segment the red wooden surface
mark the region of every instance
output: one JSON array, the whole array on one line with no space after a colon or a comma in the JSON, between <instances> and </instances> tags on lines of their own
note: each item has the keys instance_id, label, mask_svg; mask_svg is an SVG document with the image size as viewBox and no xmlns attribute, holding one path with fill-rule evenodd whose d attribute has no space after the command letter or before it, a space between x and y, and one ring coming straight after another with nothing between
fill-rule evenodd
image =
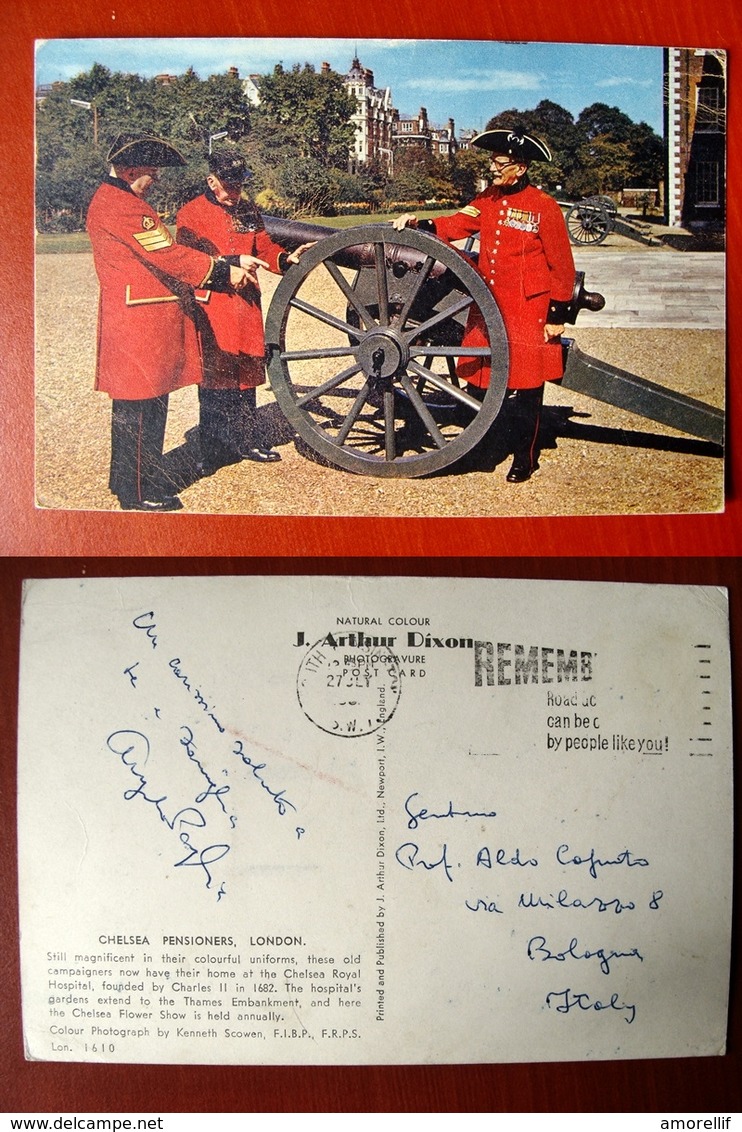
<instances>
[{"instance_id":1,"label":"red wooden surface","mask_svg":"<svg viewBox=\"0 0 742 1132\"><path fill-rule=\"evenodd\" d=\"M739 948L734 951L728 1055L712 1058L604 1062L420 1067L312 1067L308 1068L85 1065L24 1062L21 1041L16 902L14 741L16 716L17 642L20 612L20 579L25 576L95 576L99 574L368 573L456 576L505 576L729 585L731 592L733 643L736 657L735 702L739 708L742 692L742 570L738 559L681 558L667 559L458 559L372 561L363 559L317 560L154 559L146 564L139 559L7 559L0 583L0 631L5 641L0 672L3 724L0 734L0 789L5 800L0 855L3 900L0 905L0 1111L151 1113L156 1112L436 1112L658 1112L684 1114L739 1112L742 1106L742 1004L739 991ZM736 902L735 937L739 942L741 913Z\"/></svg>"},{"instance_id":2,"label":"red wooden surface","mask_svg":"<svg viewBox=\"0 0 742 1132\"><path fill-rule=\"evenodd\" d=\"M742 297L742 265L736 252L742 224L739 193L740 154L738 120L742 86L735 82L734 49L740 41L742 18L737 0L700 4L695 0L646 0L644 4L575 2L556 6L552 0L534 0L518 6L499 0L473 0L456 6L444 0L381 0L353 5L307 4L300 0L206 0L186 5L134 0L24 0L4 23L3 92L0 101L3 191L0 197L2 277L5 285L0 320L5 392L0 428L1 551L10 554L180 554L197 549L200 554L434 556L459 555L639 555L738 554L742 545L742 500L739 496L741 449L735 442L742 400L739 317L729 318L731 447L727 509L724 515L644 517L477 519L356 519L165 515L154 517L134 514L37 511L33 506L33 316L31 235L33 230L33 43L35 38L147 36L274 36L501 39L720 47L731 50L729 116L732 127L729 150L729 308L732 313Z\"/></svg>"}]
</instances>

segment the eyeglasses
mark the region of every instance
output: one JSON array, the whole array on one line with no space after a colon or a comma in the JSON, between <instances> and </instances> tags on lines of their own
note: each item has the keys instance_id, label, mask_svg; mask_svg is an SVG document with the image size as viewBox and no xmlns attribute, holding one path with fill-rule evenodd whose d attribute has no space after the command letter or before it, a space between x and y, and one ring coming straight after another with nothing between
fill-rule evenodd
<instances>
[{"instance_id":1,"label":"eyeglasses","mask_svg":"<svg viewBox=\"0 0 742 1132\"><path fill-rule=\"evenodd\" d=\"M518 164L510 159L496 158L492 160L491 165L495 167L499 171L503 171L507 168Z\"/></svg>"}]
</instances>

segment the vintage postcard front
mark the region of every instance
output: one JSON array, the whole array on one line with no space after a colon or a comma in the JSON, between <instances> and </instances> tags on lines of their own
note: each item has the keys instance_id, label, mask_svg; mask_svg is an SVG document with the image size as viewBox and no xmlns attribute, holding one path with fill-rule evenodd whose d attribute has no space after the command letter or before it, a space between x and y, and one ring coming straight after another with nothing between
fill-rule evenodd
<instances>
[{"instance_id":1,"label":"vintage postcard front","mask_svg":"<svg viewBox=\"0 0 742 1132\"><path fill-rule=\"evenodd\" d=\"M20 900L24 1039L29 1060L241 1064L464 1063L721 1055L725 1048L730 938L732 842L730 667L726 592L709 587L455 579L246 577L29 581L24 594L19 743Z\"/></svg>"},{"instance_id":2,"label":"vintage postcard front","mask_svg":"<svg viewBox=\"0 0 742 1132\"><path fill-rule=\"evenodd\" d=\"M478 40L167 38L39 40L36 53L36 506L87 512L182 510L199 515L443 518L712 513L724 510L726 316L725 311L727 58L723 48ZM226 278L225 258L251 264L251 275ZM141 166L162 166L155 179L134 177Z\"/></svg>"}]
</instances>

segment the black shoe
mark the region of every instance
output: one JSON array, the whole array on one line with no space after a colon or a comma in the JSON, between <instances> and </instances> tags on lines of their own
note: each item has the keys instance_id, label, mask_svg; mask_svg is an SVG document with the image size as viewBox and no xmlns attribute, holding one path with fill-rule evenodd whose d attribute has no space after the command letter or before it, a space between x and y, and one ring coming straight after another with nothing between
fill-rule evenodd
<instances>
[{"instance_id":1,"label":"black shoe","mask_svg":"<svg viewBox=\"0 0 742 1132\"><path fill-rule=\"evenodd\" d=\"M507 482L515 483L526 482L539 467L538 463L531 463L531 459L515 456L506 477Z\"/></svg>"},{"instance_id":2,"label":"black shoe","mask_svg":"<svg viewBox=\"0 0 742 1132\"><path fill-rule=\"evenodd\" d=\"M196 473L199 478L206 478L212 475L224 465L220 462L208 460L201 460L196 465Z\"/></svg>"},{"instance_id":3,"label":"black shoe","mask_svg":"<svg viewBox=\"0 0 742 1132\"><path fill-rule=\"evenodd\" d=\"M130 511L134 510L148 512L167 512L179 510L183 508L183 502L176 496L163 495L152 499L131 500L119 497L119 502L122 510Z\"/></svg>"},{"instance_id":4,"label":"black shoe","mask_svg":"<svg viewBox=\"0 0 742 1132\"><path fill-rule=\"evenodd\" d=\"M282 459L281 454L273 448L257 447L240 451L238 454L241 459L262 463L277 462Z\"/></svg>"}]
</instances>

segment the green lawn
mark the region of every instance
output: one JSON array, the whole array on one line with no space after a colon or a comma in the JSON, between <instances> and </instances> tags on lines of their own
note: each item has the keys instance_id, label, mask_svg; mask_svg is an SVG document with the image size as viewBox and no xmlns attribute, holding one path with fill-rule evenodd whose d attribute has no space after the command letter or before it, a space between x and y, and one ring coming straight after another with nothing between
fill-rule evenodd
<instances>
[{"instance_id":1,"label":"green lawn","mask_svg":"<svg viewBox=\"0 0 742 1132\"><path fill-rule=\"evenodd\" d=\"M86 232L77 232L66 234L36 234L36 254L49 254L90 252L90 241Z\"/></svg>"},{"instance_id":2,"label":"green lawn","mask_svg":"<svg viewBox=\"0 0 742 1132\"><path fill-rule=\"evenodd\" d=\"M36 234L36 254L84 253L90 252L90 243L86 231L66 234ZM345 229L361 225L389 222L398 214L394 213L376 213L363 216L305 217L307 223L318 224L332 228ZM422 210L416 214L421 218L440 216L440 212Z\"/></svg>"}]
</instances>

